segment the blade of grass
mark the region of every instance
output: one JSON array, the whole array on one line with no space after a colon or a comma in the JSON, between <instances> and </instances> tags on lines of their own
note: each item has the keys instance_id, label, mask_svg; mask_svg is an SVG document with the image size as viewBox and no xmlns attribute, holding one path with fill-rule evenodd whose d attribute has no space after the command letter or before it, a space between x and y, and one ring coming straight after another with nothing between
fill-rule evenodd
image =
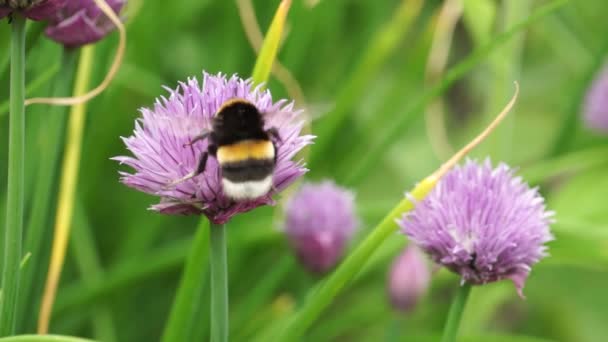
<instances>
[{"instance_id":1,"label":"blade of grass","mask_svg":"<svg viewBox=\"0 0 608 342\"><path fill-rule=\"evenodd\" d=\"M359 102L356 100L363 95L368 84L377 74L381 66L397 47L399 42L403 39L419 14L423 4L424 0L404 0L396 11L394 16L375 36L349 79L341 90L337 97L335 108L329 113L323 117L321 125L314 131L317 136L309 164L311 169L315 169L316 166L326 154L330 147L335 134L349 114L355 104Z\"/></svg>"},{"instance_id":2,"label":"blade of grass","mask_svg":"<svg viewBox=\"0 0 608 342\"><path fill-rule=\"evenodd\" d=\"M157 249L139 256L134 256L123 262L107 269L103 282L88 286L83 281L67 286L60 291L53 313L55 316L60 316L88 305L95 305L100 302L105 298L116 292L138 283L175 269L182 264L191 245L190 240L178 240L162 248Z\"/></svg>"},{"instance_id":3,"label":"blade of grass","mask_svg":"<svg viewBox=\"0 0 608 342\"><path fill-rule=\"evenodd\" d=\"M83 207L80 200L75 204L74 220L74 228L71 237L71 249L74 261L77 267L83 281L86 286L93 287L98 283L104 282L104 272L100 262L91 227ZM111 312L107 303L102 303L94 308L93 317L93 327L95 339L106 342L116 341L116 332L113 321Z\"/></svg>"},{"instance_id":4,"label":"blade of grass","mask_svg":"<svg viewBox=\"0 0 608 342\"><path fill-rule=\"evenodd\" d=\"M278 53L279 47L283 33L286 19L291 4L291 0L283 0L280 4L278 8L271 24L265 37L252 73L252 77L254 84L259 84L266 83L269 77L275 60Z\"/></svg>"},{"instance_id":5,"label":"blade of grass","mask_svg":"<svg viewBox=\"0 0 608 342\"><path fill-rule=\"evenodd\" d=\"M38 324L38 333L46 334L49 328L52 310L61 273L63 266L70 232L80 160L85 121L86 107L86 102L72 106L68 126L68 134L66 142L66 149L62 166L62 172L58 202L50 264L40 309ZM94 51L94 45L89 45L82 48L80 58L74 92L76 96L86 93L93 68Z\"/></svg>"},{"instance_id":6,"label":"blade of grass","mask_svg":"<svg viewBox=\"0 0 608 342\"><path fill-rule=\"evenodd\" d=\"M53 64L47 71L37 76L37 78L27 84L25 91L26 96L29 96L38 90L53 78L59 71L60 65ZM5 103L0 103L0 118L4 117L8 113L9 105L8 101L3 102Z\"/></svg>"},{"instance_id":7,"label":"blade of grass","mask_svg":"<svg viewBox=\"0 0 608 342\"><path fill-rule=\"evenodd\" d=\"M248 321L250 321L260 307L270 299L279 286L284 281L286 276L295 264L292 256L283 256L260 281L248 295L244 302L238 304L238 310L233 320L235 328L234 331L235 340L246 340L246 336L241 335L248 329L243 329Z\"/></svg>"},{"instance_id":8,"label":"blade of grass","mask_svg":"<svg viewBox=\"0 0 608 342\"><path fill-rule=\"evenodd\" d=\"M161 341L166 342L171 342L186 341L194 328L194 326L200 324L204 317L197 317L196 313L202 313L201 307L203 303L192 300L201 296L204 286L207 270L209 246L209 220L201 220L187 259L184 268L182 276L167 323L165 327Z\"/></svg>"},{"instance_id":9,"label":"blade of grass","mask_svg":"<svg viewBox=\"0 0 608 342\"><path fill-rule=\"evenodd\" d=\"M26 43L25 50L26 56L32 47L36 45L36 43L40 36L46 24L42 22L28 21L26 24ZM10 54L5 54L0 63L0 79L2 79L6 71L9 64L10 58Z\"/></svg>"},{"instance_id":10,"label":"blade of grass","mask_svg":"<svg viewBox=\"0 0 608 342\"><path fill-rule=\"evenodd\" d=\"M523 47L526 28L523 28L520 32L511 37L509 41L504 44L491 53L489 57L490 78L488 98L484 116L486 120L490 120L493 115L502 105L502 100L509 93L512 81L520 78L521 64ZM509 161L511 157L513 145L513 136L515 125L515 114L509 118L504 123L486 143L484 151L490 151L490 155L504 161ZM522 0L514 2L510 1L502 3L501 13L504 17L499 20L502 33L514 25L528 17L530 12L531 4L531 0Z\"/></svg>"},{"instance_id":11,"label":"blade of grass","mask_svg":"<svg viewBox=\"0 0 608 342\"><path fill-rule=\"evenodd\" d=\"M44 143L41 147L42 152L38 160L38 172L34 190L34 197L25 233L25 251L32 253L29 266L24 269L21 288L23 292L19 305L20 311L18 319L19 326L23 326L30 315L26 315L32 303L37 301L38 296L34 296L34 291L38 293L42 285L35 282L37 275L47 273L39 266L47 262L48 255L48 249L41 243L50 237L50 229L45 229L50 215L54 182L57 171L58 160L61 152L61 138L65 129L66 108L55 106L50 108L41 118L44 129L42 138ZM77 54L76 50L64 50L60 70L53 86L53 96L66 96L71 88Z\"/></svg>"},{"instance_id":12,"label":"blade of grass","mask_svg":"<svg viewBox=\"0 0 608 342\"><path fill-rule=\"evenodd\" d=\"M355 151L351 154L357 158L343 163L352 166L351 173L345 182L349 185L356 184L369 173L370 169L376 166L391 144L395 142L415 119L421 116L424 111L425 106L438 96L442 94L453 84L476 66L492 52L506 42L517 33L545 16L550 14L567 4L569 0L555 0L535 10L528 18L517 24L507 31L498 35L488 44L475 50L467 57L449 70L441 81L422 96L402 115L395 116L394 120L384 131L377 134L379 138L371 147L366 140L365 146L355 145Z\"/></svg>"},{"instance_id":13,"label":"blade of grass","mask_svg":"<svg viewBox=\"0 0 608 342\"><path fill-rule=\"evenodd\" d=\"M602 165L607 164L606 156L608 155L608 146L598 146L579 151L561 155L554 158L543 160L525 167L522 170L522 176L529 182L533 184L537 184L563 174L568 174L578 172Z\"/></svg>"},{"instance_id":14,"label":"blade of grass","mask_svg":"<svg viewBox=\"0 0 608 342\"><path fill-rule=\"evenodd\" d=\"M3 242L4 246L0 283L2 291L0 301L0 336L12 335L15 329L16 315L20 286L20 264L22 257L23 221L24 202L25 152L25 112L24 108L25 90L25 27L26 19L18 14L14 14L13 18L11 35L10 88L10 104L8 177L6 217Z\"/></svg>"}]
</instances>

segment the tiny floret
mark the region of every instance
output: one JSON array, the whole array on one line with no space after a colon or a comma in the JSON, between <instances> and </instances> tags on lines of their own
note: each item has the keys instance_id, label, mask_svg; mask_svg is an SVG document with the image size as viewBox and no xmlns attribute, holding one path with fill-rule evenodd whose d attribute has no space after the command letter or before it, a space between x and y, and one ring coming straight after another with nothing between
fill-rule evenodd
<instances>
[{"instance_id":1,"label":"tiny floret","mask_svg":"<svg viewBox=\"0 0 608 342\"><path fill-rule=\"evenodd\" d=\"M299 190L288 202L286 206L286 214L285 229L289 240L302 264L311 272L322 274L333 268L340 259L346 246L352 237L359 223L355 210L354 194L349 190L339 187L329 180L318 184L304 184Z\"/></svg>"},{"instance_id":2,"label":"tiny floret","mask_svg":"<svg viewBox=\"0 0 608 342\"><path fill-rule=\"evenodd\" d=\"M227 222L234 215L251 210L262 205L274 205L272 196L287 187L307 171L302 162L292 160L296 153L312 142L313 136L300 134L303 125L301 111L293 109L293 103L285 100L273 101L270 91L253 86L251 80L244 80L235 75L228 78L222 74L214 75L204 73L202 87L195 77L181 83L177 89L169 91L169 97L160 97L152 108L141 108L141 117L136 121L134 135L122 139L134 156L121 156L114 159L133 168L135 173L120 172L122 182L132 188L160 197L160 204L153 205L151 209L166 214L204 214L213 222L219 224ZM234 107L226 108L225 103L230 103L235 99L240 99L248 108ZM273 148L271 158L264 158L268 148L259 141L265 141ZM256 123L258 129L252 131L251 123ZM252 134L257 134L258 140L248 138Z\"/></svg>"},{"instance_id":3,"label":"tiny floret","mask_svg":"<svg viewBox=\"0 0 608 342\"><path fill-rule=\"evenodd\" d=\"M475 284L483 284L504 279L512 280L519 294L523 297L523 287L533 265L547 255L545 244L553 239L549 226L553 221L554 213L546 209L544 200L536 188L531 188L506 165L501 163L494 169L488 158L483 164L471 160L447 173L426 198L418 203L413 211L407 214L398 222L404 233L437 263L459 274L464 282Z\"/></svg>"}]
</instances>

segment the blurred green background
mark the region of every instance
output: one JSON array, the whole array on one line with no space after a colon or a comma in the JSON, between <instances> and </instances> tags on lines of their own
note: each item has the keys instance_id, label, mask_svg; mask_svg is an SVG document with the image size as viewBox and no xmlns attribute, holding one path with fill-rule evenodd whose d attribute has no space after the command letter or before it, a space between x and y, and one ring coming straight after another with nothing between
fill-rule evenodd
<instances>
[{"instance_id":1,"label":"blurred green background","mask_svg":"<svg viewBox=\"0 0 608 342\"><path fill-rule=\"evenodd\" d=\"M558 218L553 230L558 240L550 244L551 256L535 267L525 287L526 300L519 299L511 283L503 282L475 288L463 320L462 335L477 341L606 341L608 337L608 209L608 139L585 129L580 119L582 102L590 81L601 67L608 49L608 1L572 1L540 19L528 22L514 35L500 36L549 1L465 0L462 18L456 24L447 62L447 73L454 65L466 72L438 94L443 101L447 138L452 148L460 147L496 115L512 95L516 79L522 91L511 117L472 156L506 162L517 168L530 183L539 186ZM152 105L155 97L168 93L161 86L174 88L179 81L203 72L250 75L256 56L246 37L235 1L188 0L160 1L130 0L127 10L128 47L124 64L109 90L89 103L72 239L55 307L51 332L95 338L105 341L157 341L162 333L198 218L162 216L146 209L157 200L118 183L118 164L109 158L128 153L119 137L130 135L140 107ZM450 150L432 148L443 138L440 133L427 134L425 115L430 96L444 73L430 79L425 71L443 0L423 1L419 13L412 13L416 1L323 0L318 2L294 0L279 60L291 72L303 90L313 118L312 133L327 132L309 152L313 159L308 180L332 179L356 190L358 210L364 222L355 241L363 237L402 197L404 192L444 161ZM309 275L297 264L281 231L281 206L259 209L235 218L229 225L229 252L231 332L232 341L246 341L267 330L297 308L311 287L322 278ZM441 331L453 292L460 280L455 275L439 272L427 297L410 316L393 312L385 294L387 268L406 242L402 235L396 235L384 244L355 282L345 290L306 335L308 341L376 341L396 336L405 341L433 340ZM52 147L46 138L44 118L49 108L34 106L27 110L26 224L39 173L49 172L36 166L40 155ZM30 49L27 62L28 85L58 67L60 47L42 36ZM33 332L47 260L34 266L38 290L26 299L27 306L20 314L19 332ZM115 33L97 45L94 84L104 77L118 40ZM188 340L208 340L208 307L205 303L193 317ZM265 32L279 1L253 1L259 23ZM0 55L0 104L8 98L7 52ZM276 98L290 97L283 84L273 77L268 86ZM0 51L8 51L9 24L0 22ZM7 116L4 109L0 117L0 145L7 146ZM49 250L54 211L48 213L45 246ZM4 217L6 182L0 182L0 212ZM51 82L46 81L31 95L48 95ZM202 278L201 303L209 302L207 280ZM413 19L398 17L403 2ZM1 148L0 165L6 165L7 148ZM0 179L6 179L6 167L1 167Z\"/></svg>"}]
</instances>

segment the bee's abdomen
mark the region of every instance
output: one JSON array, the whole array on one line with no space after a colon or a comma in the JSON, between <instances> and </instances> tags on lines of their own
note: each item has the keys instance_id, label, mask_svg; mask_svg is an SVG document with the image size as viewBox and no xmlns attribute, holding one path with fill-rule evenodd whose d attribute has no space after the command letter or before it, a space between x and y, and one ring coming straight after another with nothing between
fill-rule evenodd
<instances>
[{"instance_id":1,"label":"bee's abdomen","mask_svg":"<svg viewBox=\"0 0 608 342\"><path fill-rule=\"evenodd\" d=\"M252 181L264 179L273 173L275 162L275 151L274 146L270 140L246 140L233 144L220 146L217 151L217 159L222 169L222 177L234 182Z\"/></svg>"},{"instance_id":2,"label":"bee's abdomen","mask_svg":"<svg viewBox=\"0 0 608 342\"><path fill-rule=\"evenodd\" d=\"M222 173L222 177L233 182L240 182L261 180L271 175L275 167L274 159L248 159L242 161L225 163L221 163Z\"/></svg>"}]
</instances>

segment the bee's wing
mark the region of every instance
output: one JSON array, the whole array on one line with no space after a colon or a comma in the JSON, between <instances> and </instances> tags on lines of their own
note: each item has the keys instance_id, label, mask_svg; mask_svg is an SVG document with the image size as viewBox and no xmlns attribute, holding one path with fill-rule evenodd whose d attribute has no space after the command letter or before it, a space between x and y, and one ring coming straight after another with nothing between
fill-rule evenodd
<instances>
[{"instance_id":1,"label":"bee's wing","mask_svg":"<svg viewBox=\"0 0 608 342\"><path fill-rule=\"evenodd\" d=\"M320 118L330 112L335 108L335 102L318 102L316 103L309 104L304 107L304 117L307 122L311 122Z\"/></svg>"},{"instance_id":2,"label":"bee's wing","mask_svg":"<svg viewBox=\"0 0 608 342\"><path fill-rule=\"evenodd\" d=\"M182 138L188 140L210 131L210 125L209 121L199 117L185 116L161 116L154 121L158 129L166 132L168 131L178 138Z\"/></svg>"},{"instance_id":3,"label":"bee's wing","mask_svg":"<svg viewBox=\"0 0 608 342\"><path fill-rule=\"evenodd\" d=\"M326 102L322 103L315 103L306 105L302 107L297 107L292 110L293 113L301 112L297 117L297 121L304 122L305 124L309 124L315 120L320 118L334 109L335 105L333 102ZM280 110L276 112L268 112L263 114L267 117L266 128L279 128L285 123L293 121L294 117L288 117L281 114L285 113Z\"/></svg>"}]
</instances>

